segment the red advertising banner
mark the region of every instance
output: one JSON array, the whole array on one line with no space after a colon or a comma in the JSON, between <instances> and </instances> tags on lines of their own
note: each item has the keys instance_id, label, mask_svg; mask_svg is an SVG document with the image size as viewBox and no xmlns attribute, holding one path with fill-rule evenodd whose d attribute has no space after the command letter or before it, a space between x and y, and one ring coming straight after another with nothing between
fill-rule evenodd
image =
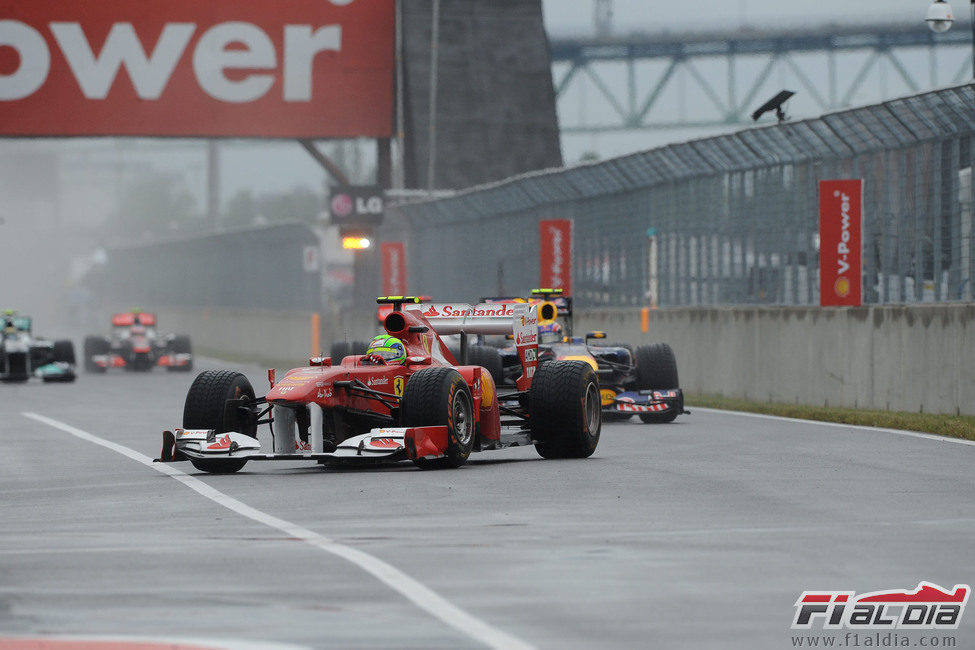
<instances>
[{"instance_id":1,"label":"red advertising banner","mask_svg":"<svg viewBox=\"0 0 975 650\"><path fill-rule=\"evenodd\" d=\"M820 237L820 305L825 306L860 306L862 290L862 179L822 180L819 185Z\"/></svg>"},{"instance_id":2,"label":"red advertising banner","mask_svg":"<svg viewBox=\"0 0 975 650\"><path fill-rule=\"evenodd\" d=\"M562 288L565 295L572 295L572 220L568 219L540 220L539 227L540 255L540 271L539 286L543 288Z\"/></svg>"},{"instance_id":3,"label":"red advertising banner","mask_svg":"<svg viewBox=\"0 0 975 650\"><path fill-rule=\"evenodd\" d=\"M0 135L67 136L113 135L314 138L366 136L389 137L392 127L395 15L395 0L99 0L95 1L31 0L4 2L0 20Z\"/></svg>"},{"instance_id":4,"label":"red advertising banner","mask_svg":"<svg viewBox=\"0 0 975 650\"><path fill-rule=\"evenodd\" d=\"M386 296L401 296L406 295L407 283L405 252L405 246L403 242L385 242L380 244L381 255L382 293Z\"/></svg>"}]
</instances>

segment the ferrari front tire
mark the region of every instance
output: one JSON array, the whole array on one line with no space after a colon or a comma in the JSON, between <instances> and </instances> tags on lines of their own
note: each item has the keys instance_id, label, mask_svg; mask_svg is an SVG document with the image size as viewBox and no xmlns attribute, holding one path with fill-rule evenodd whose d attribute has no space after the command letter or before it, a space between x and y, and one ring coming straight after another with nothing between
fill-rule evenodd
<instances>
[{"instance_id":1,"label":"ferrari front tire","mask_svg":"<svg viewBox=\"0 0 975 650\"><path fill-rule=\"evenodd\" d=\"M255 396L252 386L246 376L236 371L216 370L208 370L199 374L191 385L184 404L183 429L212 429L219 433L234 431L256 438L256 422L242 416L237 409L227 409L227 401L239 399L243 397L253 400ZM223 458L191 459L193 466L202 471L210 473L231 473L240 470L246 463L247 459Z\"/></svg>"},{"instance_id":2,"label":"ferrari front tire","mask_svg":"<svg viewBox=\"0 0 975 650\"><path fill-rule=\"evenodd\" d=\"M420 369L411 375L406 384L400 404L400 418L402 426L411 427L447 425L447 449L444 457L433 459L417 458L412 462L422 469L457 468L465 463L473 449L475 437L475 426L473 402L469 388L462 376L454 369L446 366Z\"/></svg>"}]
</instances>

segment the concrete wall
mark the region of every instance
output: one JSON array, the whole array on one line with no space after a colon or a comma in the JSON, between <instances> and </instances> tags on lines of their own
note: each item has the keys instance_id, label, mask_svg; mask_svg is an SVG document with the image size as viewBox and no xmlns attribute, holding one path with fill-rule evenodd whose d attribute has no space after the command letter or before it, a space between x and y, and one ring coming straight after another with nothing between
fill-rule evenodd
<instances>
[{"instance_id":1,"label":"concrete wall","mask_svg":"<svg viewBox=\"0 0 975 650\"><path fill-rule=\"evenodd\" d=\"M599 310L576 314L576 335L592 329L606 330L610 339L633 343L667 342L675 349L682 388L692 393L704 393L756 400L814 405L845 406L871 409L975 415L975 304L955 304L932 306L887 306L856 308L687 308L650 311L649 333L642 333L640 310Z\"/></svg>"},{"instance_id":2,"label":"concrete wall","mask_svg":"<svg viewBox=\"0 0 975 650\"><path fill-rule=\"evenodd\" d=\"M577 335L596 329L608 332L609 340L633 343L667 342L675 349L682 386L686 391L765 401L903 411L975 415L975 303L931 306L891 306L856 308L691 308L651 310L648 333L642 333L640 309L578 311L574 328ZM311 352L311 312L159 309L164 330L190 333L197 349L236 359L246 358L295 365L303 364ZM376 332L375 320L361 318L359 324L341 324L349 315L325 314L321 318L320 345L326 353L332 340L350 339L369 340Z\"/></svg>"}]
</instances>

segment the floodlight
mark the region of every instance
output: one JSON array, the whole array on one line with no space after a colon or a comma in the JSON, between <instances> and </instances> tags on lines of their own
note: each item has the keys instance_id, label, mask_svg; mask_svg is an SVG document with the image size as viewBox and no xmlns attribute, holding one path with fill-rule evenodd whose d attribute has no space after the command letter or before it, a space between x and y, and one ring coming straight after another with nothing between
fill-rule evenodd
<instances>
[{"instance_id":1,"label":"floodlight","mask_svg":"<svg viewBox=\"0 0 975 650\"><path fill-rule=\"evenodd\" d=\"M795 93L793 91L783 90L759 107L751 116L753 120L757 121L760 116L769 111L775 110L779 122L785 121L786 117L782 109L782 104L792 97Z\"/></svg>"}]
</instances>

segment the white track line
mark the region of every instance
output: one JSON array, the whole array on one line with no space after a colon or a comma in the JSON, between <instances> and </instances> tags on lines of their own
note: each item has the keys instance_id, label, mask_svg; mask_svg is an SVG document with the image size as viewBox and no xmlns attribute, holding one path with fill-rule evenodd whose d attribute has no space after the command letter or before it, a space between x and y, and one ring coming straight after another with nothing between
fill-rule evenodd
<instances>
[{"instance_id":1,"label":"white track line","mask_svg":"<svg viewBox=\"0 0 975 650\"><path fill-rule=\"evenodd\" d=\"M693 410L712 413L783 421L794 423L851 429L857 429L865 431L886 433L909 437L966 445L975 446L975 441L932 434L894 429L887 428L848 424L787 417L738 411L734 411L701 407L691 407Z\"/></svg>"},{"instance_id":2,"label":"white track line","mask_svg":"<svg viewBox=\"0 0 975 650\"><path fill-rule=\"evenodd\" d=\"M213 488L204 482L168 464L159 463L129 448L104 439L56 420L31 412L22 412L23 416L68 433L80 439L109 449L169 476L205 497L234 512L299 539L312 546L346 560L370 574L435 618L461 633L491 648L507 650L534 650L534 646L490 625L451 603L435 592L386 562L352 547L341 544L306 528L255 509Z\"/></svg>"}]
</instances>

